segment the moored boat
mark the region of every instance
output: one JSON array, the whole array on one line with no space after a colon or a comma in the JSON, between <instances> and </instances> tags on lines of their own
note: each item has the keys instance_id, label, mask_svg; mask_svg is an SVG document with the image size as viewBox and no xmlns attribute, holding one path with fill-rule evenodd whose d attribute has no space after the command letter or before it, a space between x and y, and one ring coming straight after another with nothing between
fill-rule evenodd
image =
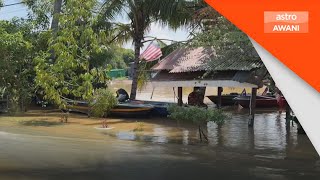
<instances>
[{"instance_id":1,"label":"moored boat","mask_svg":"<svg viewBox=\"0 0 320 180\"><path fill-rule=\"evenodd\" d=\"M125 103L121 103L123 104L119 104L110 111L110 116L123 117L135 118L136 117L148 117L150 116L152 111L154 108L154 106L146 104L140 104Z\"/></svg>"},{"instance_id":2,"label":"moored boat","mask_svg":"<svg viewBox=\"0 0 320 180\"><path fill-rule=\"evenodd\" d=\"M169 113L167 109L169 105L174 104L176 103L165 102L153 101L136 100L132 100L131 102L130 100L130 103L137 104L141 104L150 105L154 106L154 107L151 112L152 116L162 117L166 117L170 114Z\"/></svg>"},{"instance_id":3,"label":"moored boat","mask_svg":"<svg viewBox=\"0 0 320 180\"><path fill-rule=\"evenodd\" d=\"M131 118L138 117L148 117L153 109L155 107L154 106L146 104L142 104L124 103L120 103L112 109L111 110L109 115L111 116L118 117L127 117ZM67 109L72 112L77 112L84 113L89 115L90 113L90 108L87 102L83 101L68 101Z\"/></svg>"},{"instance_id":4,"label":"moored boat","mask_svg":"<svg viewBox=\"0 0 320 180\"><path fill-rule=\"evenodd\" d=\"M237 93L229 93L231 94L223 95L221 97L221 106L230 106L235 105L235 101L233 101L234 98L239 96L239 94ZM217 95L214 95L210 96L205 96L208 97L213 103L218 104L219 98Z\"/></svg>"},{"instance_id":5,"label":"moored boat","mask_svg":"<svg viewBox=\"0 0 320 180\"><path fill-rule=\"evenodd\" d=\"M279 107L277 99L275 97L265 96L257 96L256 99L256 108L274 108ZM250 104L250 96L238 96L240 97L236 97L233 99L235 103L237 103L243 107L245 108L249 108Z\"/></svg>"}]
</instances>

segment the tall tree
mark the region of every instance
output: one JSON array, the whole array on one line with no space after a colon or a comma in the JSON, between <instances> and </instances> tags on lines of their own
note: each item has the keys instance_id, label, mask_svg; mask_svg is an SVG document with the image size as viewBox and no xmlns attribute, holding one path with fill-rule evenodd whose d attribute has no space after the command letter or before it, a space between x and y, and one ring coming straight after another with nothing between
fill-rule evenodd
<instances>
[{"instance_id":1,"label":"tall tree","mask_svg":"<svg viewBox=\"0 0 320 180\"><path fill-rule=\"evenodd\" d=\"M56 34L58 30L59 26L59 16L61 11L62 5L63 0L55 0L54 2L53 17L51 25L51 28L54 34Z\"/></svg>"},{"instance_id":2,"label":"tall tree","mask_svg":"<svg viewBox=\"0 0 320 180\"><path fill-rule=\"evenodd\" d=\"M25 106L30 101L33 90L34 85L33 80L34 75L32 59L32 52L33 47L31 42L27 40L26 36L30 36L31 30L22 24L14 23L6 21L0 21L0 87L5 87L6 92L9 96L10 111L13 112L24 110Z\"/></svg>"},{"instance_id":3,"label":"tall tree","mask_svg":"<svg viewBox=\"0 0 320 180\"><path fill-rule=\"evenodd\" d=\"M123 28L118 32L115 39L119 39L122 37L126 37L130 36L133 41L134 47L135 56L133 68L133 75L131 92L130 97L131 99L135 99L137 90L138 74L138 70L140 51L143 44L145 34L150 28L151 23L156 22L166 25L174 29L187 24L191 19L192 15L192 11L190 11L194 6L194 2L189 0L105 0L102 9L103 20L108 21L113 20L117 17L124 15L131 22L126 25L122 25Z\"/></svg>"},{"instance_id":4,"label":"tall tree","mask_svg":"<svg viewBox=\"0 0 320 180\"><path fill-rule=\"evenodd\" d=\"M48 44L49 44L47 51L42 52L35 60L37 64L36 68L36 82L38 86L44 90L46 99L50 100L61 107L66 105L62 97L69 97L78 98L86 100L90 99L95 88L95 85L100 83L105 84L107 80L105 70L90 66L92 56L101 52L103 48L106 48L105 43L106 41L104 32L94 32L93 28L96 18L93 12L91 11L98 1L94 0L67 0L63 11L59 17L60 22L58 31L56 37L52 36L49 40ZM55 55L54 60L51 54L51 50L54 50Z\"/></svg>"},{"instance_id":5,"label":"tall tree","mask_svg":"<svg viewBox=\"0 0 320 180\"><path fill-rule=\"evenodd\" d=\"M39 30L44 31L42 30L47 30L50 28L51 20L55 20L57 19L53 19L54 4L53 0L22 0L22 1L28 8L28 20L33 23L34 27L35 30Z\"/></svg>"}]
</instances>

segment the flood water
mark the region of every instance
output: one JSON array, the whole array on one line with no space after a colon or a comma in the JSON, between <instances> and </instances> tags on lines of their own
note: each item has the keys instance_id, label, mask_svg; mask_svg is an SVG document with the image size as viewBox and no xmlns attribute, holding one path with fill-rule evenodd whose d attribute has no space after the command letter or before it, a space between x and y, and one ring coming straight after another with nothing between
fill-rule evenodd
<instances>
[{"instance_id":1,"label":"flood water","mask_svg":"<svg viewBox=\"0 0 320 180\"><path fill-rule=\"evenodd\" d=\"M172 137L170 129L160 125L155 125L152 134L146 135L129 131L121 131L111 135L105 132L97 131L92 132L101 134L103 138L98 139L65 137L32 133L20 134L0 127L0 179L114 179L193 179L278 179L282 180L295 179L320 179L320 160L318 155L306 135L297 135L296 126L287 128L285 124L285 115L273 110L262 110L257 112L254 128L247 128L248 112L242 109L232 108L226 111L232 115L223 126L219 127L213 123L208 123L208 143L201 143L196 140L196 126L194 131L187 129L181 129L181 138Z\"/></svg>"}]
</instances>

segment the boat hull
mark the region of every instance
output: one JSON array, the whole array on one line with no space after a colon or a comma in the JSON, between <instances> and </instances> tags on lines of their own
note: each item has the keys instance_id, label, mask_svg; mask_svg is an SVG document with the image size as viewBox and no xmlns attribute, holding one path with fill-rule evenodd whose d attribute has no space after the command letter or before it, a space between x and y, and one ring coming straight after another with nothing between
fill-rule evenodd
<instances>
[{"instance_id":1,"label":"boat hull","mask_svg":"<svg viewBox=\"0 0 320 180\"><path fill-rule=\"evenodd\" d=\"M152 111L155 108L151 106L138 106L138 107L134 105L128 104L121 104L119 105L118 105L110 111L110 116L117 117L126 117L130 118L143 117L148 117L150 116Z\"/></svg>"},{"instance_id":2,"label":"boat hull","mask_svg":"<svg viewBox=\"0 0 320 180\"><path fill-rule=\"evenodd\" d=\"M279 106L276 98L272 97L262 96L257 96L256 101L256 108L278 108ZM244 108L249 108L250 106L250 96L240 96L242 97L238 97L234 98L234 102L238 103L240 105Z\"/></svg>"},{"instance_id":3,"label":"boat hull","mask_svg":"<svg viewBox=\"0 0 320 180\"><path fill-rule=\"evenodd\" d=\"M130 118L143 117L149 117L154 107L150 105L138 105L127 103L123 103L125 104L119 104L112 109L111 110L108 115L108 116L115 117L126 117ZM76 112L83 113L90 115L90 108L87 103L76 103L72 104L69 104L67 107L68 110L72 112Z\"/></svg>"},{"instance_id":4,"label":"boat hull","mask_svg":"<svg viewBox=\"0 0 320 180\"><path fill-rule=\"evenodd\" d=\"M234 98L240 95L222 95L221 98L221 106L231 106L235 105L235 101L233 101ZM219 100L219 97L214 95L215 96L205 96L207 97L214 103L217 105Z\"/></svg>"},{"instance_id":5,"label":"boat hull","mask_svg":"<svg viewBox=\"0 0 320 180\"><path fill-rule=\"evenodd\" d=\"M174 103L167 102L151 101L135 100L134 101L130 101L130 103L137 104L143 104L150 105L154 106L154 107L151 112L152 116L161 117L167 117L169 114L168 110L168 106L171 104L176 104Z\"/></svg>"}]
</instances>

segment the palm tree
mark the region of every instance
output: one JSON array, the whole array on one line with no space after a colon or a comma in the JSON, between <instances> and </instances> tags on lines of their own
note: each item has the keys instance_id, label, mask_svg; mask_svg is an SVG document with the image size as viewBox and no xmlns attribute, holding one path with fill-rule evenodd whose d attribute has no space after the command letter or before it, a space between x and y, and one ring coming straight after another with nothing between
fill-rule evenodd
<instances>
[{"instance_id":1,"label":"palm tree","mask_svg":"<svg viewBox=\"0 0 320 180\"><path fill-rule=\"evenodd\" d=\"M132 40L134 45L135 57L133 68L133 75L131 92L130 97L131 99L135 99L137 90L138 75L138 71L137 71L140 59L139 59L141 47L143 46L145 36L145 33L149 30L151 23L156 22L169 27L176 30L179 26L187 25L192 18L195 1L191 0L105 0L102 6L101 12L102 20L107 22L115 19L116 17L123 16L130 20L130 24L122 25L116 24L117 27L120 27L116 36L114 40L121 40L122 37L127 37L129 36Z\"/></svg>"}]
</instances>

